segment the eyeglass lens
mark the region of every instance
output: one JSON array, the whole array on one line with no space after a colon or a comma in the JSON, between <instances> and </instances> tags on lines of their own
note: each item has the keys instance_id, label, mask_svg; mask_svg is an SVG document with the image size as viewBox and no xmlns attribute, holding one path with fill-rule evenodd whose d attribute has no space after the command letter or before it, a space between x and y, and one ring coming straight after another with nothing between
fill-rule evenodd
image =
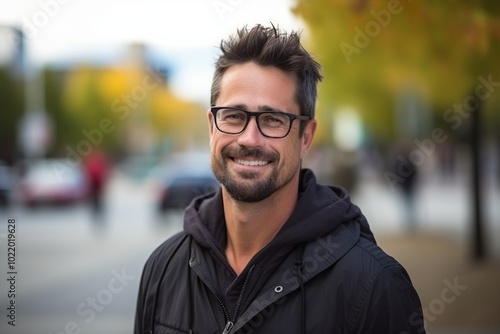
<instances>
[{"instance_id":1,"label":"eyeglass lens","mask_svg":"<svg viewBox=\"0 0 500 334\"><path fill-rule=\"evenodd\" d=\"M265 112L263 113L255 114L258 120L258 125L262 133L267 136L274 137L278 137L285 136L289 130L291 121L288 116L278 112ZM228 108L218 109L216 120L218 128L222 131L231 134L241 133L244 129L248 122L247 118L250 117L247 113L241 110Z\"/></svg>"}]
</instances>

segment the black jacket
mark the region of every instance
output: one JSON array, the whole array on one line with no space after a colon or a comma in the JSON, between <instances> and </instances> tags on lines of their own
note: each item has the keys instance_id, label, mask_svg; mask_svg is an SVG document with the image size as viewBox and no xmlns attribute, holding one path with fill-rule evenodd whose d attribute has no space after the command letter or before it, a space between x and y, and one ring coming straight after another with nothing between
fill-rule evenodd
<instances>
[{"instance_id":1,"label":"black jacket","mask_svg":"<svg viewBox=\"0 0 500 334\"><path fill-rule=\"evenodd\" d=\"M302 170L298 202L292 215L274 239L252 259L240 275L236 276L224 256L226 232L220 192L195 199L186 210L184 220L184 231L169 239L155 250L145 265L141 281L136 310L135 333L195 333L199 334L243 333L425 333L420 301L407 273L401 265L377 246L364 216L342 189L318 185L312 171Z\"/></svg>"}]
</instances>

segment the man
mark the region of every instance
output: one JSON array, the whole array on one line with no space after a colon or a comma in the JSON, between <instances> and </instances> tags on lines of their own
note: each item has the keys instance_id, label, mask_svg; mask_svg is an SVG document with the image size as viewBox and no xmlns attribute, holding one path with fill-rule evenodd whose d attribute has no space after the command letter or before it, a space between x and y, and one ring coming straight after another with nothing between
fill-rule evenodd
<instances>
[{"instance_id":1,"label":"man","mask_svg":"<svg viewBox=\"0 0 500 334\"><path fill-rule=\"evenodd\" d=\"M273 27L267 28L259 25L249 30L245 28L221 44L222 53L216 64L211 94L211 108L208 114L212 168L222 187L217 192L195 199L185 211L184 231L166 241L151 256L145 265L138 298L135 333L424 333L422 312L419 299L404 268L378 248L365 218L342 189L317 185L313 171L301 168L301 162L311 145L316 128L314 116L317 83L321 78L319 65L303 48L296 33L284 33Z\"/></svg>"}]
</instances>

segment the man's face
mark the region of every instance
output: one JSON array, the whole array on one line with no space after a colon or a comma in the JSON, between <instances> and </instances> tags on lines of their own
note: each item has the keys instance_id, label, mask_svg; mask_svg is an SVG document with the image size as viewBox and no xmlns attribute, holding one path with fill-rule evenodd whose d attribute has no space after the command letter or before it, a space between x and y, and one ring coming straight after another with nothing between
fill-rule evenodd
<instances>
[{"instance_id":1,"label":"man's face","mask_svg":"<svg viewBox=\"0 0 500 334\"><path fill-rule=\"evenodd\" d=\"M299 137L300 121L294 120L289 135L279 139L265 137L259 131L255 117L251 117L247 127L241 134L233 135L220 132L215 126L212 113L208 112L211 150L211 164L215 175L232 198L238 201L247 202L257 202L267 198L278 191L286 191L293 188L298 182L301 160L305 155L310 146L316 126L316 120L309 121L302 136ZM263 111L276 110L299 115L299 107L295 101L296 79L294 75L283 71L275 67L258 65L252 62L234 65L227 69L221 81L220 94L216 102L216 106L232 107L239 107L249 111Z\"/></svg>"}]
</instances>

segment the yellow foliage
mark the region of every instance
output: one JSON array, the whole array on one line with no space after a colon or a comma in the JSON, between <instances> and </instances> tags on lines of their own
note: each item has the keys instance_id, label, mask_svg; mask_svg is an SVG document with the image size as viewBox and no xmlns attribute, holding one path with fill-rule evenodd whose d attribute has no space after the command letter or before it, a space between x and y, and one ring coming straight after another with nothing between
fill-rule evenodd
<instances>
[{"instance_id":1,"label":"yellow foliage","mask_svg":"<svg viewBox=\"0 0 500 334\"><path fill-rule=\"evenodd\" d=\"M400 92L410 88L423 100L428 100L436 107L435 112L442 112L442 107L447 107L463 100L478 83L476 78L480 75L487 76L493 73L493 77L500 78L498 62L500 58L498 45L500 40L499 6L485 0L472 3L467 1L445 2L432 1L364 0L349 1L343 0L297 0L293 12L306 22L308 29L307 44L323 67L324 80L321 84L319 94L318 116L322 122L319 130L320 134L328 133L333 112L341 105L351 105L359 111L369 130L380 138L391 139L395 130L395 99Z\"/></svg>"},{"instance_id":2,"label":"yellow foliage","mask_svg":"<svg viewBox=\"0 0 500 334\"><path fill-rule=\"evenodd\" d=\"M121 68L94 68L87 66L73 68L67 73L65 89L63 93L63 102L67 111L82 129L96 128L103 118L109 118L117 128L116 134L125 135L132 127L147 129L152 129L154 133L149 134L152 138L173 137L185 133L194 138L193 134L199 126L200 121L204 121L204 117L200 117L201 106L177 97L162 80L153 73L140 68L125 67Z\"/></svg>"},{"instance_id":3,"label":"yellow foliage","mask_svg":"<svg viewBox=\"0 0 500 334\"><path fill-rule=\"evenodd\" d=\"M100 74L98 80L99 89L104 99L108 101L112 101L120 97L121 94L125 94L127 92L131 89L133 84L133 80L136 75L130 70L122 69L108 68L110 69L103 69Z\"/></svg>"}]
</instances>

